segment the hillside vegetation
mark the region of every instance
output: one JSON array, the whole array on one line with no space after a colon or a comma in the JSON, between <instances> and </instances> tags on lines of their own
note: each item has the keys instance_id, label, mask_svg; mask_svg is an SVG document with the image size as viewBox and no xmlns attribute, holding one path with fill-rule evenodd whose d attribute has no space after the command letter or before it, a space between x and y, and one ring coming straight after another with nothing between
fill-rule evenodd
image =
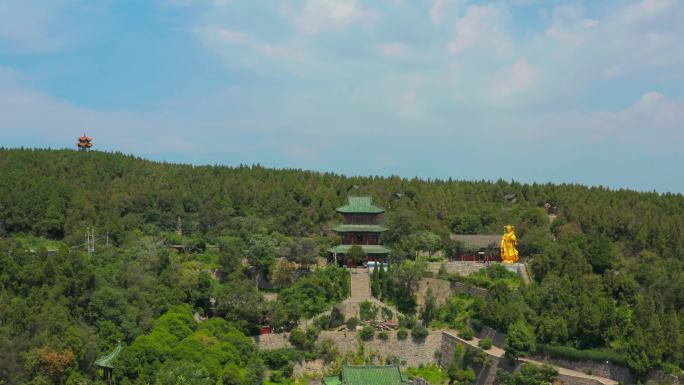
<instances>
[{"instance_id":1,"label":"hillside vegetation","mask_svg":"<svg viewBox=\"0 0 684 385\"><path fill-rule=\"evenodd\" d=\"M515 224L522 254L530 264L534 283L516 289L502 282L491 284L489 301L451 302L431 313L444 325L474 320L516 335L529 336L547 350L607 352L639 374L657 366L675 373L684 363L684 196L566 185L404 179L397 177L347 177L330 173L268 169L258 166L194 166L152 162L122 154L60 150L0 149L0 383L69 384L92 382L97 376L93 361L121 341L125 346L117 379L135 383L162 383L181 370L196 374L196 383L214 383L235 377L235 384L259 384L264 378L264 364L245 335L254 334L264 319L280 330L291 330L299 320L327 309L348 295L348 275L336 268L313 269L317 257L338 240L330 229L340 219L334 211L351 195L370 194L386 210L383 242L393 249L393 266L387 273L388 297L400 298L406 312L427 313L411 306L412 288L405 284L414 272L406 261L415 258L417 250L453 252L457 246L448 240L448 233L501 233L503 224ZM282 292L277 302L266 301L254 283L263 281L274 291L296 284ZM88 256L84 246L87 227L96 229L96 253ZM193 311L214 316L210 323L196 324L189 319ZM560 209L551 225L543 205L548 202ZM516 194L517 204L504 200L506 194ZM225 275L220 281L211 276L218 268ZM171 251L170 245L178 245L184 252Z\"/></svg>"}]
</instances>

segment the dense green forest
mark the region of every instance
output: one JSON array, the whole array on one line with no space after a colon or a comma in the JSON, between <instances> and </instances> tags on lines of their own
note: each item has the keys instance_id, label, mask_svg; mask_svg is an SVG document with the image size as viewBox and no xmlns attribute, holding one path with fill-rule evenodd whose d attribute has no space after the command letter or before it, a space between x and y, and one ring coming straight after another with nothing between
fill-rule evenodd
<instances>
[{"instance_id":1,"label":"dense green forest","mask_svg":"<svg viewBox=\"0 0 684 385\"><path fill-rule=\"evenodd\" d=\"M398 177L354 177L297 170L276 170L255 166L194 166L152 162L124 154L59 150L1 149L0 160L0 384L81 384L99 378L93 362L121 341L125 346L115 378L122 383L173 384L175 373L192 373L191 384L261 384L271 358L262 356L249 338L265 320L278 330L292 330L300 320L332 307L348 295L348 274L335 267L312 269L327 247L339 241L330 228L341 219L334 211L351 195L372 194L375 204L386 209L384 243L393 248L392 265L378 292L410 314L444 324L484 324L533 341L525 346L588 352L623 363L639 375L656 366L676 373L684 364L684 196L568 185L405 179ZM514 224L520 240L520 254L529 262L534 281L531 285L511 285L496 276L479 278L492 294L487 302L454 298L438 309L417 309L412 299L416 274L422 274L415 251L443 251L448 255L458 246L448 240L448 233L500 233L504 224ZM87 228L94 228L96 252L88 255L85 246ZM557 216L551 224L543 204L558 206ZM278 301L266 301L261 288L279 292ZM213 317L199 325L192 320L194 313ZM300 267L294 270L279 261L285 259ZM515 193L516 204L503 198Z\"/></svg>"}]
</instances>

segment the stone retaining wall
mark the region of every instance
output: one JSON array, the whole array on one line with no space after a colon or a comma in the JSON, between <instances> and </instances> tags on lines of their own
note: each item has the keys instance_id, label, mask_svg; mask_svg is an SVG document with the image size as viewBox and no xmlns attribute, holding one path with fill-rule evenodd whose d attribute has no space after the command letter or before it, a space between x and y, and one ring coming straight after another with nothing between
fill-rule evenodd
<instances>
[{"instance_id":1,"label":"stone retaining wall","mask_svg":"<svg viewBox=\"0 0 684 385\"><path fill-rule=\"evenodd\" d=\"M437 362L443 369L447 369L452 362L456 346L460 345L469 350L481 350L462 341L455 336L446 333L442 333L442 344L439 353ZM496 369L499 367L500 359L491 355L487 355L485 363L475 369L477 374L476 385L490 385L494 384L496 376Z\"/></svg>"},{"instance_id":2,"label":"stone retaining wall","mask_svg":"<svg viewBox=\"0 0 684 385\"><path fill-rule=\"evenodd\" d=\"M570 360L551 357L547 355L537 355L529 357L535 360L593 375L612 379L627 384L633 384L636 382L628 368L609 362L600 362L588 360Z\"/></svg>"},{"instance_id":3,"label":"stone retaining wall","mask_svg":"<svg viewBox=\"0 0 684 385\"><path fill-rule=\"evenodd\" d=\"M402 367L413 366L435 362L435 357L442 343L442 335L441 331L431 331L426 338L418 340L411 338L410 334L405 340L398 340L396 336L397 331L388 331L388 340L382 340L377 337L377 332L375 339L368 341L360 341L356 332L344 332L322 331L319 337L319 341L323 339L329 339L333 341L342 354L357 352L361 342L364 346L365 354L380 357L385 360L389 357L395 357L399 358Z\"/></svg>"},{"instance_id":4,"label":"stone retaining wall","mask_svg":"<svg viewBox=\"0 0 684 385\"><path fill-rule=\"evenodd\" d=\"M451 261L444 263L447 273L457 273L461 275L466 276L487 267L484 263L472 262ZM437 274L443 262L428 262L428 271Z\"/></svg>"},{"instance_id":5,"label":"stone retaining wall","mask_svg":"<svg viewBox=\"0 0 684 385\"><path fill-rule=\"evenodd\" d=\"M398 357L402 367L413 366L417 367L421 364L436 362L436 356L442 344L442 331L431 331L425 339L413 339L410 335L404 340L397 340L396 331L388 331L388 340L382 340L376 336L371 341L360 341L357 332L343 331L321 331L318 340L331 339L341 354L357 352L361 342L364 346L365 354L381 358L385 360L389 357ZM289 333L280 333L253 337L260 350L272 350L291 346L288 340Z\"/></svg>"},{"instance_id":6,"label":"stone retaining wall","mask_svg":"<svg viewBox=\"0 0 684 385\"><path fill-rule=\"evenodd\" d=\"M451 295L462 293L466 293L476 297L486 299L489 295L488 290L460 282L452 282L437 278L425 278L420 281L418 290L416 294L418 306L422 306L424 304L425 298L428 288L431 290L436 299L437 305L443 305Z\"/></svg>"},{"instance_id":7,"label":"stone retaining wall","mask_svg":"<svg viewBox=\"0 0 684 385\"><path fill-rule=\"evenodd\" d=\"M487 338L491 340L493 345L498 347L503 348L505 343L505 337L506 337L505 333L500 332L485 325L480 331L476 333L476 337L479 339Z\"/></svg>"},{"instance_id":8,"label":"stone retaining wall","mask_svg":"<svg viewBox=\"0 0 684 385\"><path fill-rule=\"evenodd\" d=\"M267 334L252 337L255 343L260 350L275 350L275 349L291 347L291 345L288 339L290 333L275 333L271 334Z\"/></svg>"}]
</instances>

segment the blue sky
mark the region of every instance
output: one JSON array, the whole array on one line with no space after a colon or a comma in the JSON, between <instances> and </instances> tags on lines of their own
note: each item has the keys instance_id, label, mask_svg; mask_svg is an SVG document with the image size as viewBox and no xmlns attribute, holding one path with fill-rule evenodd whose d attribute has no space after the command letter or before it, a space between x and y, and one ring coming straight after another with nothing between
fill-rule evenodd
<instances>
[{"instance_id":1,"label":"blue sky","mask_svg":"<svg viewBox=\"0 0 684 385\"><path fill-rule=\"evenodd\" d=\"M476 179L514 179L525 182L566 182L643 190L684 192L684 5L680 0L578 1L523 0L493 1L443 0L152 0L148 1L0 0L0 145L11 146L69 148L83 131L94 137L97 149L132 153L151 159L204 164L260 163L272 167L292 167L357 175L400 175L406 177Z\"/></svg>"}]
</instances>

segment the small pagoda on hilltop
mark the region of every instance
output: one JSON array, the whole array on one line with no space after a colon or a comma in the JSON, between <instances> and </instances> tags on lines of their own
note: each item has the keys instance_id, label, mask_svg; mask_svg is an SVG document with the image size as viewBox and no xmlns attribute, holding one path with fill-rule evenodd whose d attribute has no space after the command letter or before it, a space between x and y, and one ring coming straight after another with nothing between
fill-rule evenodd
<instances>
[{"instance_id":1,"label":"small pagoda on hilltop","mask_svg":"<svg viewBox=\"0 0 684 385\"><path fill-rule=\"evenodd\" d=\"M346 205L337 208L336 211L344 215L344 223L334 227L333 230L342 236L342 244L330 248L329 251L334 259L339 265L346 266L356 267L359 262L347 257L349 250L355 245L360 246L367 256L367 261L371 261L383 263L391 249L380 245L380 234L388 229L378 224L378 217L385 210L372 204L372 197L368 196L350 196Z\"/></svg>"},{"instance_id":2,"label":"small pagoda on hilltop","mask_svg":"<svg viewBox=\"0 0 684 385\"><path fill-rule=\"evenodd\" d=\"M85 132L83 136L78 139L78 141L77 146L80 151L86 151L90 150L93 146L92 139L94 138L86 136Z\"/></svg>"}]
</instances>

